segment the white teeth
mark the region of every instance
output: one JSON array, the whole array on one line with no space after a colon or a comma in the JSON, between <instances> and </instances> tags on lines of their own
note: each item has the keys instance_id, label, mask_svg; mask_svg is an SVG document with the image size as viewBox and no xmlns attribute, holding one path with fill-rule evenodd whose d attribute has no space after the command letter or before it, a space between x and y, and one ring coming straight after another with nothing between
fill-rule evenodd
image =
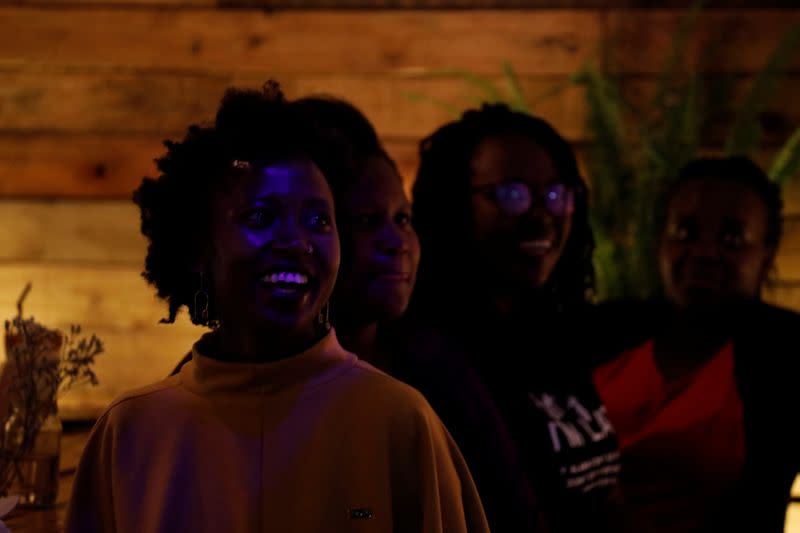
<instances>
[{"instance_id":1,"label":"white teeth","mask_svg":"<svg viewBox=\"0 0 800 533\"><path fill-rule=\"evenodd\" d=\"M277 272L265 275L262 279L265 283L289 283L293 284L304 285L308 283L308 277L302 273L292 272Z\"/></svg>"}]
</instances>

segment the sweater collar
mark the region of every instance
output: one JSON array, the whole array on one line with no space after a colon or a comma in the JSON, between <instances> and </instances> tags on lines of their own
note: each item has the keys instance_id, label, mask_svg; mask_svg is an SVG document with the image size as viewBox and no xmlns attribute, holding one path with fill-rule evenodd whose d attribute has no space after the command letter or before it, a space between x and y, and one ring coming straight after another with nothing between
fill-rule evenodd
<instances>
[{"instance_id":1,"label":"sweater collar","mask_svg":"<svg viewBox=\"0 0 800 533\"><path fill-rule=\"evenodd\" d=\"M227 362L211 358L200 352L209 333L193 346L191 361L182 367L179 375L182 383L191 391L200 394L233 392L272 393L299 385L311 387L328 380L354 365L357 360L356 356L344 350L339 343L333 330L305 352L274 362L254 363Z\"/></svg>"}]
</instances>

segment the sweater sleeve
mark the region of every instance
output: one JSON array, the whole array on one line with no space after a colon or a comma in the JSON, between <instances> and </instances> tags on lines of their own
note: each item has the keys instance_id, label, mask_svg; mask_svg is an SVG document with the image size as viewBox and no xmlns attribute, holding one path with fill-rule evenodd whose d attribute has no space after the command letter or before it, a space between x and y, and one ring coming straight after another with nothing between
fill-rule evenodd
<instances>
[{"instance_id":1,"label":"sweater sleeve","mask_svg":"<svg viewBox=\"0 0 800 533\"><path fill-rule=\"evenodd\" d=\"M489 531L483 508L470 472L457 446L435 413L426 403L423 409L414 416L413 426L403 435L397 435L395 442L404 442L404 445L396 447L392 468L394 473L393 502L395 521L394 531L400 533L484 533Z\"/></svg>"},{"instance_id":2,"label":"sweater sleeve","mask_svg":"<svg viewBox=\"0 0 800 533\"><path fill-rule=\"evenodd\" d=\"M105 413L98 421L92 431L80 459L73 485L65 522L65 533L114 533L116 529L114 511L114 497L112 479L112 472L114 461L112 452L114 442L112 425L109 420L109 413Z\"/></svg>"}]
</instances>

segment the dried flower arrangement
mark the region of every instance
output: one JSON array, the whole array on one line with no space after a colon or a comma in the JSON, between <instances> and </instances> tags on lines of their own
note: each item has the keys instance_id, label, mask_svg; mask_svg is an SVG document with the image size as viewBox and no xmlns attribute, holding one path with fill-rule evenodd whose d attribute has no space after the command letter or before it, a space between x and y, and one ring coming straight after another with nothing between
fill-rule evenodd
<instances>
[{"instance_id":1,"label":"dried flower arrangement","mask_svg":"<svg viewBox=\"0 0 800 533\"><path fill-rule=\"evenodd\" d=\"M98 380L92 369L96 356L104 351L103 343L94 334L88 337L82 336L80 326L72 326L68 334L48 328L36 322L33 317L25 318L23 314L23 302L32 288L29 282L17 302L17 316L5 323L5 342L7 359L0 376L0 437L7 420L14 411L21 419L21 436L9 444L10 438L0 439L0 497L5 496L19 474L19 462L31 451L43 421L56 410L57 397L76 385L82 383L97 384Z\"/></svg>"}]
</instances>

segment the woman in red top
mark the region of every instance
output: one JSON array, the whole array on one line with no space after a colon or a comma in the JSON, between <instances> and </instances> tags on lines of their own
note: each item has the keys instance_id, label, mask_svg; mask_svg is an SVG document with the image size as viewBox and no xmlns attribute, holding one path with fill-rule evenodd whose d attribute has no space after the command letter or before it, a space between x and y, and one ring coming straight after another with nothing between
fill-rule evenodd
<instances>
[{"instance_id":1,"label":"woman in red top","mask_svg":"<svg viewBox=\"0 0 800 533\"><path fill-rule=\"evenodd\" d=\"M784 337L800 325L798 315L759 303L761 292L772 266L782 231L780 191L754 163L743 157L720 159L698 159L686 165L668 196L658 256L666 303L601 306L606 334L619 335L619 328L606 326L624 324L629 333L623 341L613 340L615 355L594 370L595 382L618 434L623 456L622 486L629 503L658 531L703 532L725 530L782 531L790 485L800 465L800 433L789 409L798 363L780 356Z\"/></svg>"}]
</instances>

